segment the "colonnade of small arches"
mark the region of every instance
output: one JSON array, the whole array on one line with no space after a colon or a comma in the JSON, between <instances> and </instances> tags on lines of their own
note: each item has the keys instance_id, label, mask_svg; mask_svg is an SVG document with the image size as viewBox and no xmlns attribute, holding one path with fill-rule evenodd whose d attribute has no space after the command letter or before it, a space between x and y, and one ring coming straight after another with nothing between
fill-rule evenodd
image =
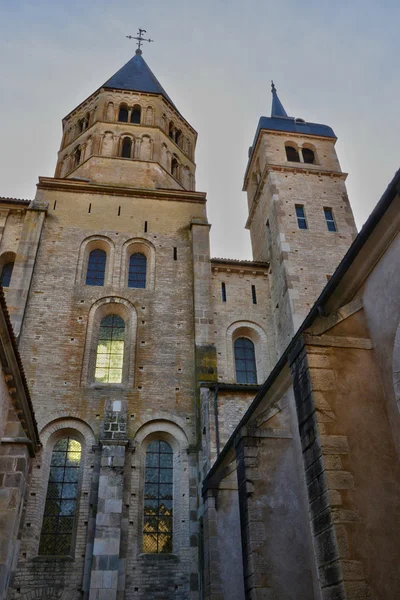
<instances>
[{"instance_id":1,"label":"colonnade of small arches","mask_svg":"<svg viewBox=\"0 0 400 600\"><path fill-rule=\"evenodd\" d=\"M318 164L315 147L308 143L301 145L291 141L285 142L285 147L286 157L288 162L294 162L308 164Z\"/></svg>"},{"instance_id":2,"label":"colonnade of small arches","mask_svg":"<svg viewBox=\"0 0 400 600\"><path fill-rule=\"evenodd\" d=\"M111 156L133 160L150 161L154 160L154 140L147 134L135 137L131 132L116 134L111 131L107 131L100 137L99 144L99 154L105 156ZM165 143L162 143L160 149L160 163L176 180L182 184L185 189L194 189L194 177L189 168L182 164L177 154L171 152ZM71 152L64 157L58 168L58 177L65 177L91 156L93 155L93 136L90 136L82 143L73 148Z\"/></svg>"}]
</instances>

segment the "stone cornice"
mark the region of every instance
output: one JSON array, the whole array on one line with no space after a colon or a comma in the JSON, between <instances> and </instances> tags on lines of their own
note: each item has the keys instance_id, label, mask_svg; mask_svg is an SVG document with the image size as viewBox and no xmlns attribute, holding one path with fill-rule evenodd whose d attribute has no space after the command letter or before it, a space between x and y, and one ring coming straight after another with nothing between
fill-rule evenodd
<instances>
[{"instance_id":1,"label":"stone cornice","mask_svg":"<svg viewBox=\"0 0 400 600\"><path fill-rule=\"evenodd\" d=\"M142 197L168 201L180 201L204 204L206 203L206 193L183 190L159 189L152 189L136 188L112 185L104 185L92 183L85 181L79 181L71 179L59 178L39 177L39 182L37 185L37 190L57 191L76 192L105 195L127 197Z\"/></svg>"}]
</instances>

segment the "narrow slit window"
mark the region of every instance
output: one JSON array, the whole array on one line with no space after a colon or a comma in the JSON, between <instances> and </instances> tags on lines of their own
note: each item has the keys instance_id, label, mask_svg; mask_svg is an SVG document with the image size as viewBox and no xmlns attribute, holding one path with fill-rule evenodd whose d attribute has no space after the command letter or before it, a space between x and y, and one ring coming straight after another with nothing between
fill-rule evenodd
<instances>
[{"instance_id":1,"label":"narrow slit window","mask_svg":"<svg viewBox=\"0 0 400 600\"><path fill-rule=\"evenodd\" d=\"M81 444L76 440L70 437L66 437L59 440L55 445L52 453L50 471L39 548L39 555L58 556L67 556L72 554L72 545L75 522L81 455Z\"/></svg>"},{"instance_id":2,"label":"narrow slit window","mask_svg":"<svg viewBox=\"0 0 400 600\"><path fill-rule=\"evenodd\" d=\"M106 263L107 255L105 251L100 249L96 249L91 251L89 255L87 271L85 284L95 286L104 286L105 277Z\"/></svg>"},{"instance_id":3,"label":"narrow slit window","mask_svg":"<svg viewBox=\"0 0 400 600\"><path fill-rule=\"evenodd\" d=\"M103 383L122 383L122 378L124 349L125 329L125 323L123 319L117 315L108 315L100 322L99 335L97 349L95 375L95 381Z\"/></svg>"},{"instance_id":4,"label":"narrow slit window","mask_svg":"<svg viewBox=\"0 0 400 600\"><path fill-rule=\"evenodd\" d=\"M296 208L296 213L297 221L299 229L307 229L307 223L305 215L304 206L302 205L296 205L295 210Z\"/></svg>"},{"instance_id":5,"label":"narrow slit window","mask_svg":"<svg viewBox=\"0 0 400 600\"><path fill-rule=\"evenodd\" d=\"M336 232L337 230L335 222L333 215L333 212L331 208L324 208L324 213L328 230L332 232Z\"/></svg>"},{"instance_id":6,"label":"narrow slit window","mask_svg":"<svg viewBox=\"0 0 400 600\"><path fill-rule=\"evenodd\" d=\"M146 288L146 283L147 261L145 254L140 253L135 253L131 255L129 262L128 287L133 288Z\"/></svg>"},{"instance_id":7,"label":"narrow slit window","mask_svg":"<svg viewBox=\"0 0 400 600\"><path fill-rule=\"evenodd\" d=\"M5 264L4 264L3 268L2 268L0 280L2 286L5 287L9 287L11 279L14 266L14 262L9 262Z\"/></svg>"},{"instance_id":8,"label":"narrow slit window","mask_svg":"<svg viewBox=\"0 0 400 600\"><path fill-rule=\"evenodd\" d=\"M145 221L144 226L144 232L147 233L148 227L148 223L149 222Z\"/></svg>"},{"instance_id":9,"label":"narrow slit window","mask_svg":"<svg viewBox=\"0 0 400 600\"><path fill-rule=\"evenodd\" d=\"M222 302L226 302L226 286L224 282L222 282L221 285L221 290Z\"/></svg>"},{"instance_id":10,"label":"narrow slit window","mask_svg":"<svg viewBox=\"0 0 400 600\"><path fill-rule=\"evenodd\" d=\"M236 373L236 379L237 383L252 384L257 384L257 376L255 354L254 343L249 338L241 337L235 340L234 345L234 350Z\"/></svg>"},{"instance_id":11,"label":"narrow slit window","mask_svg":"<svg viewBox=\"0 0 400 600\"><path fill-rule=\"evenodd\" d=\"M144 493L143 553L172 553L173 525L173 452L171 447L167 442L160 440L154 440L147 446L146 459Z\"/></svg>"},{"instance_id":12,"label":"narrow slit window","mask_svg":"<svg viewBox=\"0 0 400 600\"><path fill-rule=\"evenodd\" d=\"M174 247L173 250L173 256L175 262L177 259L177 247Z\"/></svg>"},{"instance_id":13,"label":"narrow slit window","mask_svg":"<svg viewBox=\"0 0 400 600\"><path fill-rule=\"evenodd\" d=\"M255 285L253 285L251 286L252 292L252 300L253 304L257 304L256 288Z\"/></svg>"}]
</instances>

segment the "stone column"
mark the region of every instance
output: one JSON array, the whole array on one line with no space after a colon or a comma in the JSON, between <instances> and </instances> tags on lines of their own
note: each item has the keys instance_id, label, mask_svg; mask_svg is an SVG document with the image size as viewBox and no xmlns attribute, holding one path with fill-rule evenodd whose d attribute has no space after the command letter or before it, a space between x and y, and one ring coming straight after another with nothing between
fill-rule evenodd
<instances>
[{"instance_id":1,"label":"stone column","mask_svg":"<svg viewBox=\"0 0 400 600\"><path fill-rule=\"evenodd\" d=\"M0 242L1 242L3 235L7 219L8 215L10 211L6 209L7 210L2 209L4 210L0 210Z\"/></svg>"},{"instance_id":2,"label":"stone column","mask_svg":"<svg viewBox=\"0 0 400 600\"><path fill-rule=\"evenodd\" d=\"M115 600L124 598L125 578L125 562L120 556L124 469L126 449L128 442L126 438L126 406L122 400L107 400L103 428L103 438L100 442L101 452L101 461L99 477L98 501L93 548L93 553L90 584L89 600Z\"/></svg>"},{"instance_id":3,"label":"stone column","mask_svg":"<svg viewBox=\"0 0 400 600\"><path fill-rule=\"evenodd\" d=\"M37 200L33 200L30 204L27 210L22 230L17 252L10 286L7 291L7 303L15 335L18 337L21 329L30 288L34 268L39 246L42 230L48 207L48 203Z\"/></svg>"},{"instance_id":4,"label":"stone column","mask_svg":"<svg viewBox=\"0 0 400 600\"><path fill-rule=\"evenodd\" d=\"M244 429L236 440L236 454L239 498L240 520L242 542L244 586L246 600L275 600L275 593L267 584L268 565L263 562L262 555L257 551L264 545L266 537L265 525L262 516L258 495L254 493L254 482L261 478L258 471L259 463L259 446L263 443L263 439L247 435Z\"/></svg>"},{"instance_id":5,"label":"stone column","mask_svg":"<svg viewBox=\"0 0 400 600\"><path fill-rule=\"evenodd\" d=\"M291 354L290 359L307 490L315 559L319 573L317 587L322 600L350 600L363 599L374 600L376 596L365 580L361 561L357 559L357 548L349 541L354 530L361 525L361 516L345 503L354 488L353 474L348 470L349 464L348 456L349 449L347 436L341 435L336 424L336 417L329 403L330 398L336 393L335 373L332 366L328 347L306 345L302 338Z\"/></svg>"},{"instance_id":6,"label":"stone column","mask_svg":"<svg viewBox=\"0 0 400 600\"><path fill-rule=\"evenodd\" d=\"M218 534L217 521L216 500L217 490L208 489L206 493L204 500L203 533L204 547L204 596L205 600L224 600L223 587L220 572L220 559L218 547Z\"/></svg>"}]
</instances>

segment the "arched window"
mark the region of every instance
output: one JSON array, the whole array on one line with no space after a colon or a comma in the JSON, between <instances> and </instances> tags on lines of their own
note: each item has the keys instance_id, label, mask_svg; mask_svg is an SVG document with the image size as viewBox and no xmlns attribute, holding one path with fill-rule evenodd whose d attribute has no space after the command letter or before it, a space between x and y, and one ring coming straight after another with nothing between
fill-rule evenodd
<instances>
[{"instance_id":1,"label":"arched window","mask_svg":"<svg viewBox=\"0 0 400 600\"><path fill-rule=\"evenodd\" d=\"M169 137L172 139L174 139L175 134L175 130L173 122L171 121L169 124Z\"/></svg>"},{"instance_id":2,"label":"arched window","mask_svg":"<svg viewBox=\"0 0 400 600\"><path fill-rule=\"evenodd\" d=\"M182 132L183 131L180 130L176 131L175 140L176 144L180 146L182 146Z\"/></svg>"},{"instance_id":3,"label":"arched window","mask_svg":"<svg viewBox=\"0 0 400 600\"><path fill-rule=\"evenodd\" d=\"M87 271L85 285L104 286L106 263L107 255L105 251L100 249L95 249L90 252L89 256L88 261Z\"/></svg>"},{"instance_id":4,"label":"arched window","mask_svg":"<svg viewBox=\"0 0 400 600\"><path fill-rule=\"evenodd\" d=\"M291 162L300 162L299 154L296 148L295 148L291 146L285 146L287 160Z\"/></svg>"},{"instance_id":5,"label":"arched window","mask_svg":"<svg viewBox=\"0 0 400 600\"><path fill-rule=\"evenodd\" d=\"M133 288L146 288L146 282L147 260L145 255L141 253L135 253L130 256L129 264L128 281L128 287Z\"/></svg>"},{"instance_id":6,"label":"arched window","mask_svg":"<svg viewBox=\"0 0 400 600\"><path fill-rule=\"evenodd\" d=\"M4 264L4 265L1 272L0 282L3 287L9 287L13 270L14 264L14 262L8 262Z\"/></svg>"},{"instance_id":7,"label":"arched window","mask_svg":"<svg viewBox=\"0 0 400 600\"><path fill-rule=\"evenodd\" d=\"M55 445L52 453L50 471L39 548L39 554L57 556L64 555L70 555L72 551L72 546L78 489L79 473L81 458L81 444L76 440L70 437L66 437L59 440Z\"/></svg>"},{"instance_id":8,"label":"arched window","mask_svg":"<svg viewBox=\"0 0 400 600\"><path fill-rule=\"evenodd\" d=\"M173 452L171 446L163 440L154 440L147 446L146 459L144 493L144 514L143 537L143 553L172 553L173 521Z\"/></svg>"},{"instance_id":9,"label":"arched window","mask_svg":"<svg viewBox=\"0 0 400 600\"><path fill-rule=\"evenodd\" d=\"M128 110L126 106L120 106L119 111L118 117L118 121L123 122L128 122Z\"/></svg>"},{"instance_id":10,"label":"arched window","mask_svg":"<svg viewBox=\"0 0 400 600\"><path fill-rule=\"evenodd\" d=\"M80 164L81 158L81 148L79 147L77 147L74 153L73 158L73 168L75 168Z\"/></svg>"},{"instance_id":11,"label":"arched window","mask_svg":"<svg viewBox=\"0 0 400 600\"><path fill-rule=\"evenodd\" d=\"M311 164L315 164L315 156L314 151L308 148L302 148L302 152L303 158L304 163Z\"/></svg>"},{"instance_id":12,"label":"arched window","mask_svg":"<svg viewBox=\"0 0 400 600\"><path fill-rule=\"evenodd\" d=\"M100 324L96 358L95 375L95 380L104 383L122 383L122 375L124 350L125 328L125 322L120 316L112 314L103 318Z\"/></svg>"},{"instance_id":13,"label":"arched window","mask_svg":"<svg viewBox=\"0 0 400 600\"><path fill-rule=\"evenodd\" d=\"M132 142L131 138L127 137L126 136L123 140L121 150L121 157L127 158L131 158Z\"/></svg>"},{"instance_id":14,"label":"arched window","mask_svg":"<svg viewBox=\"0 0 400 600\"><path fill-rule=\"evenodd\" d=\"M236 379L237 383L253 384L257 384L257 375L254 344L249 338L243 337L238 337L234 343L234 351L236 374Z\"/></svg>"},{"instance_id":15,"label":"arched window","mask_svg":"<svg viewBox=\"0 0 400 600\"><path fill-rule=\"evenodd\" d=\"M176 158L172 158L171 165L171 173L177 180L178 178L179 170L179 166L178 162Z\"/></svg>"},{"instance_id":16,"label":"arched window","mask_svg":"<svg viewBox=\"0 0 400 600\"><path fill-rule=\"evenodd\" d=\"M141 108L139 105L135 105L132 110L131 117L131 123L138 124L140 124L141 120Z\"/></svg>"}]
</instances>

